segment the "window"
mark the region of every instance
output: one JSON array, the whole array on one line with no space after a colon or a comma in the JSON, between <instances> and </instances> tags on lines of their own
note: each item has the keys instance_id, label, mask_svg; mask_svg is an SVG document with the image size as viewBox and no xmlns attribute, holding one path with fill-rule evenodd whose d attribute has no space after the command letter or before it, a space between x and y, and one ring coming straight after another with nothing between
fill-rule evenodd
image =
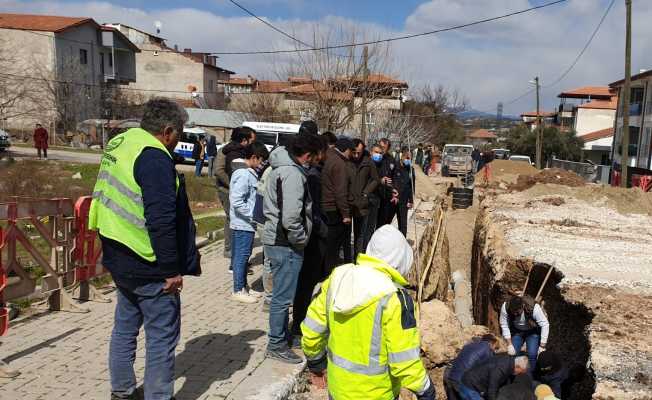
<instances>
[{"instance_id":1,"label":"window","mask_svg":"<svg viewBox=\"0 0 652 400\"><path fill-rule=\"evenodd\" d=\"M88 53L86 49L80 49L80 64L83 65L87 65L88 63Z\"/></svg>"},{"instance_id":2,"label":"window","mask_svg":"<svg viewBox=\"0 0 652 400\"><path fill-rule=\"evenodd\" d=\"M644 87L635 87L631 89L630 108L630 116L637 116L641 115L644 97Z\"/></svg>"},{"instance_id":3,"label":"window","mask_svg":"<svg viewBox=\"0 0 652 400\"><path fill-rule=\"evenodd\" d=\"M113 65L113 58L114 57L110 56L108 58L108 63L109 67L111 67L112 69Z\"/></svg>"},{"instance_id":4,"label":"window","mask_svg":"<svg viewBox=\"0 0 652 400\"><path fill-rule=\"evenodd\" d=\"M104 53L100 53L100 71L102 75L105 73L105 66Z\"/></svg>"}]
</instances>

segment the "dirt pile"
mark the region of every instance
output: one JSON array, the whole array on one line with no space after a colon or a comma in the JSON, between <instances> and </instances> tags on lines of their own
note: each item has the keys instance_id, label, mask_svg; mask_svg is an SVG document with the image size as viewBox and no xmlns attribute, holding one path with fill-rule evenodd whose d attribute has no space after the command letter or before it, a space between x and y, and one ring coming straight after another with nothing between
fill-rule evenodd
<instances>
[{"instance_id":1,"label":"dirt pile","mask_svg":"<svg viewBox=\"0 0 652 400\"><path fill-rule=\"evenodd\" d=\"M489 179L489 185L502 183L511 184L515 184L519 176L524 175L533 175L537 174L538 170L527 163L505 160L495 160L489 164L490 172L488 175ZM478 183L484 182L485 176L485 172L484 169L476 174L475 181Z\"/></svg>"},{"instance_id":2,"label":"dirt pile","mask_svg":"<svg viewBox=\"0 0 652 400\"><path fill-rule=\"evenodd\" d=\"M572 172L555 168L550 169L546 169L533 175L529 174L520 175L517 179L516 183L509 186L510 190L522 191L530 188L538 184L554 184L572 187L580 187L586 185L586 181L578 175Z\"/></svg>"}]
</instances>

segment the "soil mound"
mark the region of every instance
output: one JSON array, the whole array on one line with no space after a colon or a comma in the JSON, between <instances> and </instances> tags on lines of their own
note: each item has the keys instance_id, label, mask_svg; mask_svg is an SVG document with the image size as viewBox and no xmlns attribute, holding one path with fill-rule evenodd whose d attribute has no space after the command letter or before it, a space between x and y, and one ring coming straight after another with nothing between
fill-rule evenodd
<instances>
[{"instance_id":1,"label":"soil mound","mask_svg":"<svg viewBox=\"0 0 652 400\"><path fill-rule=\"evenodd\" d=\"M573 172L555 168L550 169L546 169L536 174L532 175L528 174L519 176L515 184L511 185L510 189L518 191L526 190L538 184L554 184L572 187L581 187L586 185L586 181L581 177Z\"/></svg>"},{"instance_id":2,"label":"soil mound","mask_svg":"<svg viewBox=\"0 0 652 400\"><path fill-rule=\"evenodd\" d=\"M519 176L524 175L533 175L537 174L538 170L527 163L507 160L494 160L489 165L490 170L488 183L498 183L502 182L510 184L516 183ZM476 174L476 182L483 182L484 180L485 173L484 169Z\"/></svg>"}]
</instances>

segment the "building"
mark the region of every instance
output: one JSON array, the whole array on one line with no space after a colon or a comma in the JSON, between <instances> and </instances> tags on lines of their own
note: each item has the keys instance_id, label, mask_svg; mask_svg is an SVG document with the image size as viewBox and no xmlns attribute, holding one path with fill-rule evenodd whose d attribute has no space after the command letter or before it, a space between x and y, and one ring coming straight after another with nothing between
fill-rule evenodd
<instances>
[{"instance_id":1,"label":"building","mask_svg":"<svg viewBox=\"0 0 652 400\"><path fill-rule=\"evenodd\" d=\"M107 99L115 86L136 82L137 77L136 59L139 49L121 32L110 27L103 27L91 18L1 13L0 18L0 68L4 74L2 84L8 89L1 92L0 117L7 120L6 127L14 130L31 131L35 122L41 123L52 132L62 133L74 131L78 122L88 119L111 117L107 107Z\"/></svg>"},{"instance_id":2,"label":"building","mask_svg":"<svg viewBox=\"0 0 652 400\"><path fill-rule=\"evenodd\" d=\"M233 129L241 125L246 119L246 115L242 113L231 111L208 109L190 108L186 108L189 117L187 125L199 127L216 136L218 142L227 143L229 140Z\"/></svg>"},{"instance_id":3,"label":"building","mask_svg":"<svg viewBox=\"0 0 652 400\"><path fill-rule=\"evenodd\" d=\"M270 108L274 107L284 111L292 118L297 121L303 118L313 118L325 129L341 131L358 131L362 122L362 107L365 83L361 77L341 77L319 80L304 76L291 76L285 81L263 81L250 77L244 78L235 77L227 81L220 82L228 95L230 109L250 112L253 107L265 104ZM373 73L368 75L366 83L367 100L366 104L367 116L366 121L369 126L400 112L408 87L407 83L382 74Z\"/></svg>"},{"instance_id":4,"label":"building","mask_svg":"<svg viewBox=\"0 0 652 400\"><path fill-rule=\"evenodd\" d=\"M619 98L615 122L615 134L613 138L612 153L613 167L614 171L619 171L623 161L622 136L624 131L629 134L628 165L642 170L632 172L643 174L652 174L651 167L652 125L652 71L644 71L631 77L630 106L630 120L628 129L623 129L623 100L622 92L624 80L613 82L609 86L612 90L617 91Z\"/></svg>"},{"instance_id":5,"label":"building","mask_svg":"<svg viewBox=\"0 0 652 400\"><path fill-rule=\"evenodd\" d=\"M206 53L194 52L189 47L181 51L167 46L166 39L123 24L111 24L110 26L122 33L132 41L142 51L136 55L136 65L138 81L129 84L129 88L134 90L144 97L161 96L179 100L181 104L192 105L199 108L223 108L225 104L225 95L224 88L219 82L228 81L233 72L218 66L216 56Z\"/></svg>"},{"instance_id":6,"label":"building","mask_svg":"<svg viewBox=\"0 0 652 400\"><path fill-rule=\"evenodd\" d=\"M478 129L471 132L466 135L467 143L471 144L475 147L481 147L486 145L493 144L498 138L495 133L485 129Z\"/></svg>"},{"instance_id":7,"label":"building","mask_svg":"<svg viewBox=\"0 0 652 400\"><path fill-rule=\"evenodd\" d=\"M546 125L551 126L549 125L557 126L557 112L550 112L540 111L539 115L536 111L521 113L521 118L524 124L528 126L531 130L535 130L538 126L538 119L541 119L544 126Z\"/></svg>"}]
</instances>

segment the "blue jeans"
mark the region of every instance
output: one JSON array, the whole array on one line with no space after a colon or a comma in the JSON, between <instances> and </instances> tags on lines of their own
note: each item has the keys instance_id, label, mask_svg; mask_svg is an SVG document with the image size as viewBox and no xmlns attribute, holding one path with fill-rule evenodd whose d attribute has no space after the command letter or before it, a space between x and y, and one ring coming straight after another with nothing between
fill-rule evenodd
<instances>
[{"instance_id":1,"label":"blue jeans","mask_svg":"<svg viewBox=\"0 0 652 400\"><path fill-rule=\"evenodd\" d=\"M465 400L483 400L483 396L480 393L469 387L464 385L465 384L460 384L459 387L459 393L462 399Z\"/></svg>"},{"instance_id":2,"label":"blue jeans","mask_svg":"<svg viewBox=\"0 0 652 400\"><path fill-rule=\"evenodd\" d=\"M539 329L529 330L531 331L512 333L512 343L516 351L517 356L523 355L521 349L524 341L525 341L527 354L530 364L528 373L531 375L536 365L538 354L538 350L540 342L540 336Z\"/></svg>"},{"instance_id":3,"label":"blue jeans","mask_svg":"<svg viewBox=\"0 0 652 400\"><path fill-rule=\"evenodd\" d=\"M201 159L197 160L195 160L195 176L201 176L201 174L203 167L203 160Z\"/></svg>"},{"instance_id":4,"label":"blue jeans","mask_svg":"<svg viewBox=\"0 0 652 400\"><path fill-rule=\"evenodd\" d=\"M247 264L250 256L251 256L255 232L239 230L232 230L231 251L231 266L233 273L234 293L240 292L243 288L247 287Z\"/></svg>"},{"instance_id":5,"label":"blue jeans","mask_svg":"<svg viewBox=\"0 0 652 400\"><path fill-rule=\"evenodd\" d=\"M175 360L175 351L180 335L180 295L163 293L164 282L152 282L130 290L123 287L118 288L114 327L112 333L109 352L109 364L112 393L119 398L128 398L136 389L137 383L133 367L136 352L139 329L144 323L146 353L144 382L145 400L169 400L174 394Z\"/></svg>"},{"instance_id":6,"label":"blue jeans","mask_svg":"<svg viewBox=\"0 0 652 400\"><path fill-rule=\"evenodd\" d=\"M208 175L209 177L213 177L214 176L213 172L215 156L209 156L207 157L208 163Z\"/></svg>"},{"instance_id":7,"label":"blue jeans","mask_svg":"<svg viewBox=\"0 0 652 400\"><path fill-rule=\"evenodd\" d=\"M265 245L264 250L265 257L269 260L273 283L272 294L269 317L268 350L273 351L280 351L288 348L289 332L288 326L289 312L289 307L293 302L297 286L299 273L303 262L303 253L295 250L289 247L281 246L273 246Z\"/></svg>"}]
</instances>

